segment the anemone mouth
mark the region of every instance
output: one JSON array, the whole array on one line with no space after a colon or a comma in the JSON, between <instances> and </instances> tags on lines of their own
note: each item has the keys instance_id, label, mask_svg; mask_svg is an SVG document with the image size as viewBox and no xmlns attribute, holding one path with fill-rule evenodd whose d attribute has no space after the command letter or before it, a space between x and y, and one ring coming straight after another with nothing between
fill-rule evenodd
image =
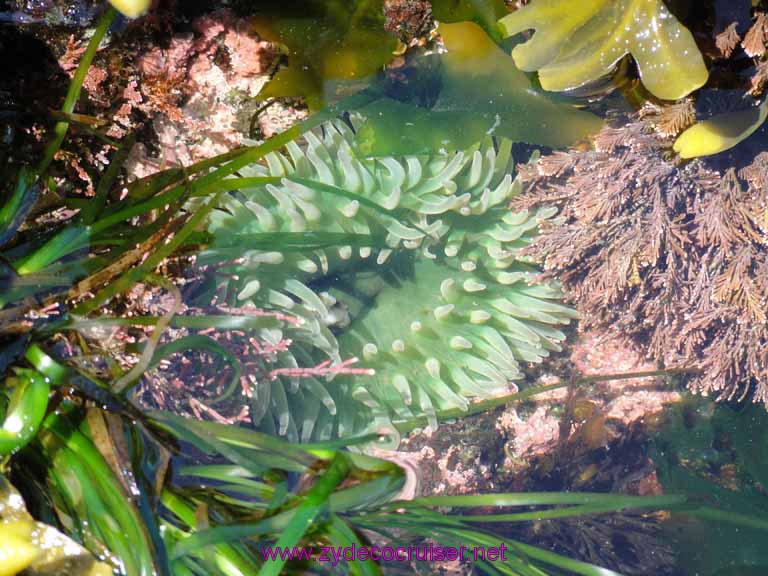
<instances>
[{"instance_id":1,"label":"anemone mouth","mask_svg":"<svg viewBox=\"0 0 768 576\"><path fill-rule=\"evenodd\" d=\"M426 414L435 427L437 411L454 408L466 409L471 400L506 393L521 375L519 363L539 362L565 338L556 327L575 317L575 312L561 303L557 286L532 283L536 269L518 254L536 235L539 222L553 214L551 210L511 212L505 207L521 188L512 175L511 142L487 140L466 151L417 156L363 158L356 153L355 129L363 119L353 117L351 125L338 120L305 134L303 144L293 142L240 174L245 177L269 177L268 184L244 187L226 197L207 225L216 240L200 260L204 263L223 258L233 248L241 250L237 263L227 268L232 274L219 283L220 295L234 303L247 303L300 317L302 325L263 335L273 339L287 335L295 344L277 360L288 367L311 366L326 360L336 363L356 357L365 374L287 379L254 385L260 408L253 411L254 424L295 440L306 441L360 433ZM295 249L278 242L268 250L247 245L262 236L342 239L309 249Z\"/></svg>"}]
</instances>

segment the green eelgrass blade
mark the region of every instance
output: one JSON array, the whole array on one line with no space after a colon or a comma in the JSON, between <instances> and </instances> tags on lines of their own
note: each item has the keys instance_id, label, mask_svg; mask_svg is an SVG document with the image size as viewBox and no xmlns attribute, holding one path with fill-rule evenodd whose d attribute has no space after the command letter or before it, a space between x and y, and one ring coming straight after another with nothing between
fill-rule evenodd
<instances>
[{"instance_id":1,"label":"green eelgrass blade","mask_svg":"<svg viewBox=\"0 0 768 576\"><path fill-rule=\"evenodd\" d=\"M80 211L79 218L82 223L89 225L93 223L100 214L105 206L108 194L126 160L135 140L135 135L130 135L120 146L114 155L107 169L99 181L93 197L89 199L87 205Z\"/></svg>"},{"instance_id":2,"label":"green eelgrass blade","mask_svg":"<svg viewBox=\"0 0 768 576\"><path fill-rule=\"evenodd\" d=\"M257 560L251 557L239 546L226 543L221 543L213 545L213 555L206 552L201 560L207 565L206 571L195 573L204 576L210 574L219 573L225 576L250 576L256 573L257 567ZM161 500L163 505L190 529L194 529L198 524L195 508L172 492L164 490ZM171 525L166 524L166 534L174 534L178 537L175 544L179 544L189 534L182 534ZM178 575L178 567L190 556L186 556L175 559L174 564L174 573ZM192 550L190 554L200 553L200 550ZM212 569L218 571L213 573Z\"/></svg>"},{"instance_id":3,"label":"green eelgrass blade","mask_svg":"<svg viewBox=\"0 0 768 576\"><path fill-rule=\"evenodd\" d=\"M301 448L286 443L269 435L236 426L193 420L165 412L154 411L148 413L148 417L156 424L169 430L180 439L191 443L204 452L220 455L258 475L266 469L274 468L290 471L301 472L316 462L316 458Z\"/></svg>"},{"instance_id":4,"label":"green eelgrass blade","mask_svg":"<svg viewBox=\"0 0 768 576\"><path fill-rule=\"evenodd\" d=\"M387 529L395 528L420 537L436 540L442 544L448 544L456 547L467 546L471 551L476 547L486 549L493 547L498 549L502 543L507 549L507 562L477 563L485 572L492 573L489 568L496 569L505 574L527 576L546 576L549 572L543 571L531 562L548 564L567 571L585 576L622 576L615 572L601 567L567 558L546 550L508 539L502 539L496 536L456 522L453 517L441 517L436 512L418 522L407 512L380 520L381 526ZM354 518L354 522L377 532L381 528L374 517L369 518L362 516Z\"/></svg>"},{"instance_id":5,"label":"green eelgrass blade","mask_svg":"<svg viewBox=\"0 0 768 576\"><path fill-rule=\"evenodd\" d=\"M348 475L350 471L350 464L343 453L337 453L326 471L303 497L300 504L286 527L282 532L275 545L278 548L292 548L299 543L310 526L322 512L327 510L329 497ZM259 576L278 576L286 561L282 560L267 561L259 572Z\"/></svg>"},{"instance_id":6,"label":"green eelgrass blade","mask_svg":"<svg viewBox=\"0 0 768 576\"><path fill-rule=\"evenodd\" d=\"M397 214L397 210L388 209L380 205L366 197L343 189L336 186L323 183L318 181L294 176L284 178L302 185L311 189L345 198L359 202L361 205L387 216L393 217Z\"/></svg>"},{"instance_id":7,"label":"green eelgrass blade","mask_svg":"<svg viewBox=\"0 0 768 576\"><path fill-rule=\"evenodd\" d=\"M52 489L59 502L59 513L69 516L84 542L95 553L99 553L99 543L109 550L108 558L125 576L154 576L157 572L152 544L140 515L107 463L88 437L69 423L66 416L61 414L51 414L44 423L45 432L40 435L40 442L45 456L50 463L49 471L53 485Z\"/></svg>"},{"instance_id":8,"label":"green eelgrass blade","mask_svg":"<svg viewBox=\"0 0 768 576\"><path fill-rule=\"evenodd\" d=\"M185 180L198 173L212 169L238 157L250 148L239 148L185 167L172 167L140 179L128 184L125 198L110 209L116 210L121 209L138 201L144 200L153 196L168 188ZM229 189L236 189L242 187L242 182L250 182L252 186L257 183L273 183L273 177L258 177L254 179L233 177L223 181L226 182L231 180L240 183ZM193 197L209 195L211 190L197 190L192 195ZM221 190L227 191L229 185L220 181Z\"/></svg>"},{"instance_id":9,"label":"green eelgrass blade","mask_svg":"<svg viewBox=\"0 0 768 576\"><path fill-rule=\"evenodd\" d=\"M61 385L67 375L68 370L54 360L40 348L38 344L31 344L26 352L26 357L29 362L54 385Z\"/></svg>"},{"instance_id":10,"label":"green eelgrass blade","mask_svg":"<svg viewBox=\"0 0 768 576\"><path fill-rule=\"evenodd\" d=\"M515 393L471 403L467 410L456 408L436 412L437 420L441 422L465 417L469 415L488 411L494 408L511 403L519 403L532 397L549 391L566 387L568 382L562 382L549 385L534 386ZM691 373L699 370L695 368L684 368L669 369L594 375L580 378L574 383L578 385L587 385L600 381L625 379L658 376L668 376L681 373ZM401 435L405 435L417 428L428 424L428 416L424 416L405 421L395 421L394 426Z\"/></svg>"},{"instance_id":11,"label":"green eelgrass blade","mask_svg":"<svg viewBox=\"0 0 768 576\"><path fill-rule=\"evenodd\" d=\"M134 502L144 522L155 553L155 560L160 572L159 576L170 576L171 573L167 551L161 532L160 497L163 485L170 480L170 451L157 439L151 437L145 427L131 418L99 410L92 410L92 414L102 415L104 423L110 420L114 423L119 423L119 427L104 427L110 433L107 437L115 452L119 452L118 443L124 438L123 449L127 449L131 464L131 469L128 475L120 465L123 461L119 458L112 464L117 466L115 472L121 474L126 484L132 484L135 488ZM93 429L91 419L88 427ZM124 432L122 436L117 433Z\"/></svg>"},{"instance_id":12,"label":"green eelgrass blade","mask_svg":"<svg viewBox=\"0 0 768 576\"><path fill-rule=\"evenodd\" d=\"M75 225L69 225L51 238L42 246L30 254L15 263L16 271L21 275L37 272L63 257L88 246L91 238L91 230L87 227Z\"/></svg>"},{"instance_id":13,"label":"green eelgrass blade","mask_svg":"<svg viewBox=\"0 0 768 576\"><path fill-rule=\"evenodd\" d=\"M631 496L583 492L531 492L529 493L507 493L454 496L435 496L420 498L403 502L393 503L391 507L404 508L431 507L475 507L492 506L496 507L513 506L573 505L586 506L591 505L608 506L614 506L616 510L639 506L643 507L654 506L658 508L663 508L680 505L686 502L686 497L681 495L673 495L653 497Z\"/></svg>"},{"instance_id":14,"label":"green eelgrass blade","mask_svg":"<svg viewBox=\"0 0 768 576\"><path fill-rule=\"evenodd\" d=\"M278 503L269 505L269 510L275 512L273 516L264 517L264 505L259 501L248 506L252 513L258 513L258 518L248 522L237 521L226 524L215 525L207 529L198 531L176 547L173 553L176 558L189 554L202 547L228 542L238 542L260 536L270 540L283 533L291 524L298 526L307 521L305 515L311 511L303 511L298 520L296 515L308 496L305 493L297 497L286 494L282 498L276 489L273 497ZM324 496L323 506L336 513L349 509L368 510L376 506L381 499L391 499L399 490L402 485L402 471L393 464L386 461L383 467L391 469L373 480L354 485L350 488L335 489ZM345 461L344 466L348 471L344 476L359 475L366 477L365 472L353 464L353 454L340 452L333 456L332 463L343 456ZM298 506L285 508L293 502L299 502ZM319 510L312 509L313 514ZM287 544L290 548L295 544ZM333 474L339 474L337 469Z\"/></svg>"},{"instance_id":15,"label":"green eelgrass blade","mask_svg":"<svg viewBox=\"0 0 768 576\"><path fill-rule=\"evenodd\" d=\"M313 180L291 176L286 179L316 190L322 192L343 197L357 202L366 207L393 219L397 219L401 211L396 209L388 209L359 194L353 193L338 187ZM410 225L427 235L426 231L412 223Z\"/></svg>"},{"instance_id":16,"label":"green eelgrass blade","mask_svg":"<svg viewBox=\"0 0 768 576\"><path fill-rule=\"evenodd\" d=\"M102 180L104 186L100 184L96 194L101 193L103 197L95 197L91 200L95 203L86 205L74 223L69 223L40 247L14 263L18 273L24 275L40 271L64 257L90 245L95 246L108 244L123 245L132 245L124 231L120 231L120 238L111 239L98 236L111 230L119 224L133 217L140 216L161 208L165 208L180 200L184 190L183 188L176 189L173 194L165 194L115 212L92 223L92 219L100 212L111 182L116 176L117 171L112 164ZM139 231L139 236L144 237L151 235L151 231L145 228Z\"/></svg>"},{"instance_id":17,"label":"green eelgrass blade","mask_svg":"<svg viewBox=\"0 0 768 576\"><path fill-rule=\"evenodd\" d=\"M21 225L33 206L39 196L39 190L38 186L34 185L34 179L30 172L26 167L22 167L19 171L15 187L13 192L10 197L0 208L0 246L7 242L15 233Z\"/></svg>"},{"instance_id":18,"label":"green eelgrass blade","mask_svg":"<svg viewBox=\"0 0 768 576\"><path fill-rule=\"evenodd\" d=\"M569 383L564 382L549 385L533 386L517 392L471 403L467 409L455 408L435 412L438 422L442 422L488 411L499 406L503 406L509 403L518 403L545 392L566 387ZM406 435L417 428L425 426L429 423L426 415L409 420L393 421L396 430L402 435Z\"/></svg>"},{"instance_id":19,"label":"green eelgrass blade","mask_svg":"<svg viewBox=\"0 0 768 576\"><path fill-rule=\"evenodd\" d=\"M91 64L102 41L117 14L114 8L110 6L102 15L96 24L96 28L81 58L71 82L61 111L66 114L71 114L79 97L84 81ZM64 140L69 126L69 122L63 121L57 123L54 129L54 137L47 147L44 156L35 169L36 179L45 173Z\"/></svg>"},{"instance_id":20,"label":"green eelgrass blade","mask_svg":"<svg viewBox=\"0 0 768 576\"><path fill-rule=\"evenodd\" d=\"M530 573L543 575L548 573L529 564L531 560L550 565L583 576L622 576L615 572L592 564L570 559L547 550L508 539L502 539L486 533L469 530L451 530L459 538L461 542L486 549L492 547L499 548L502 543L509 549L511 554L516 555L527 564L530 569Z\"/></svg>"},{"instance_id":21,"label":"green eelgrass blade","mask_svg":"<svg viewBox=\"0 0 768 576\"><path fill-rule=\"evenodd\" d=\"M332 451L348 448L352 446L368 444L372 443L382 438L381 434L370 433L360 436L339 438L322 442L306 443L301 444L302 448L318 457L328 457ZM350 454L350 457L357 466L358 464L357 459L362 456L358 454ZM380 463L386 467L392 463L385 460L373 459L376 462ZM366 466L358 466L363 468Z\"/></svg>"},{"instance_id":22,"label":"green eelgrass blade","mask_svg":"<svg viewBox=\"0 0 768 576\"><path fill-rule=\"evenodd\" d=\"M101 290L91 299L82 303L75 308L74 313L80 315L84 315L94 310L116 295L128 289L147 275L164 259L173 253L200 224L216 204L221 193L217 193L207 204L186 220L182 227L171 240L159 248L140 265L127 271L116 280Z\"/></svg>"},{"instance_id":23,"label":"green eelgrass blade","mask_svg":"<svg viewBox=\"0 0 768 576\"><path fill-rule=\"evenodd\" d=\"M519 542L509 541L514 542L516 549L524 553L529 558L568 571L585 576L622 576L621 574L609 569L592 564L572 559L538 547Z\"/></svg>"},{"instance_id":24,"label":"green eelgrass blade","mask_svg":"<svg viewBox=\"0 0 768 576\"><path fill-rule=\"evenodd\" d=\"M684 512L687 514L716 522L719 524L730 524L741 527L768 531L768 521L758 516L749 516L745 514L715 508L706 506L698 506Z\"/></svg>"},{"instance_id":25,"label":"green eelgrass blade","mask_svg":"<svg viewBox=\"0 0 768 576\"><path fill-rule=\"evenodd\" d=\"M107 209L107 213L111 211L117 211L136 202L142 201L154 196L169 187L182 181L188 177L189 169L186 170L180 167L172 167L144 177L128 184L125 198Z\"/></svg>"},{"instance_id":26,"label":"green eelgrass blade","mask_svg":"<svg viewBox=\"0 0 768 576\"><path fill-rule=\"evenodd\" d=\"M0 457L4 457L20 449L29 443L35 436L45 416L48 405L48 397L50 390L50 384L47 378L35 370L27 369L16 369L16 384L7 409L0 430ZM6 385L10 382L7 378Z\"/></svg>"},{"instance_id":27,"label":"green eelgrass blade","mask_svg":"<svg viewBox=\"0 0 768 576\"><path fill-rule=\"evenodd\" d=\"M228 192L250 187L281 183L282 177L265 176L267 177L236 177L223 179L211 185L204 190L197 190L192 197L208 195L212 192L223 191Z\"/></svg>"},{"instance_id":28,"label":"green eelgrass blade","mask_svg":"<svg viewBox=\"0 0 768 576\"><path fill-rule=\"evenodd\" d=\"M317 516L329 506L328 500L335 489L347 476L350 470L348 461L343 453L337 453L326 471L307 493L302 495L299 506L284 511L274 516L244 523L238 523L216 526L194 533L175 547L172 554L175 559L191 554L203 547L243 541L258 536L264 536L266 540L273 540L275 535L280 534L276 546L284 546L291 547L298 543ZM276 561L265 564L259 574L278 574L284 563Z\"/></svg>"},{"instance_id":29,"label":"green eelgrass blade","mask_svg":"<svg viewBox=\"0 0 768 576\"><path fill-rule=\"evenodd\" d=\"M359 549L364 546L355 532L345 521L335 514L333 514L327 529L329 538L334 546L340 548L354 547ZM356 559L347 563L353 576L381 576L381 571L378 565L372 560L361 561Z\"/></svg>"},{"instance_id":30,"label":"green eelgrass blade","mask_svg":"<svg viewBox=\"0 0 768 576\"><path fill-rule=\"evenodd\" d=\"M398 468L381 477L338 491L330 497L334 510L339 512L372 507L391 500L399 493L403 486L405 480L403 471Z\"/></svg>"},{"instance_id":31,"label":"green eelgrass blade","mask_svg":"<svg viewBox=\"0 0 768 576\"><path fill-rule=\"evenodd\" d=\"M252 522L222 525L196 531L175 546L171 552L171 559L175 560L197 552L203 548L210 546L215 546L224 544L245 543L248 539L263 535L265 540L272 540L274 535L283 530L292 517L294 510L292 509L287 512L282 513L275 516Z\"/></svg>"},{"instance_id":32,"label":"green eelgrass blade","mask_svg":"<svg viewBox=\"0 0 768 576\"><path fill-rule=\"evenodd\" d=\"M35 369L49 379L52 385L60 386L66 384L80 391L83 395L109 410L128 416L137 422L147 422L145 415L141 412L123 396L115 394L107 384L82 370L78 370L66 367L55 360L45 352L36 344L32 344L27 350L26 357Z\"/></svg>"},{"instance_id":33,"label":"green eelgrass blade","mask_svg":"<svg viewBox=\"0 0 768 576\"><path fill-rule=\"evenodd\" d=\"M241 466L221 464L223 465L207 465L185 466L178 471L179 476L193 477L205 480L221 482L224 490L237 486L245 487L252 491L253 496L265 501L271 499L275 492L275 487L269 484L252 479L252 474L247 470Z\"/></svg>"},{"instance_id":34,"label":"green eelgrass blade","mask_svg":"<svg viewBox=\"0 0 768 576\"><path fill-rule=\"evenodd\" d=\"M130 205L118 210L105 215L92 225L92 231L94 235L106 231L119 223L132 218L146 214L152 211L170 206L180 201L185 194L185 189L183 185L170 191L150 198L142 202Z\"/></svg>"}]
</instances>

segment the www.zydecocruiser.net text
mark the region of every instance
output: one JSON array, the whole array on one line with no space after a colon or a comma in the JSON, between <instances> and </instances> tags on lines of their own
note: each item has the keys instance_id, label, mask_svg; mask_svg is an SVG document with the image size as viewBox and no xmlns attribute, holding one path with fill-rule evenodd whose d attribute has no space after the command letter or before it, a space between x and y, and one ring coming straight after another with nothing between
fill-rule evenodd
<instances>
[{"instance_id":1,"label":"www.zydecocruiser.net text","mask_svg":"<svg viewBox=\"0 0 768 576\"><path fill-rule=\"evenodd\" d=\"M320 562L328 562L335 566L342 561L365 561L369 560L378 561L397 561L402 562L421 561L432 562L465 560L478 561L506 561L507 548L503 543L498 547L469 547L465 546L453 547L437 546L431 544L427 546L415 547L359 547L354 545L349 547L297 547L289 548L264 546L260 550L265 561L274 561L279 559L284 561L295 560L312 560Z\"/></svg>"}]
</instances>

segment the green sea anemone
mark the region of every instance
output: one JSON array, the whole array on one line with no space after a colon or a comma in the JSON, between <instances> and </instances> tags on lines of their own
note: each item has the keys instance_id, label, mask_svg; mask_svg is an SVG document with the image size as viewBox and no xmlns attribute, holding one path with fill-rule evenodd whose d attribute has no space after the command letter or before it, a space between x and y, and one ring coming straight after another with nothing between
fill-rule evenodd
<instances>
[{"instance_id":1,"label":"green sea anemone","mask_svg":"<svg viewBox=\"0 0 768 576\"><path fill-rule=\"evenodd\" d=\"M265 330L259 336L269 342L292 339L290 350L278 352L278 362L287 367L313 366L327 359L336 364L355 357L366 374L295 377L256 384L252 416L261 427L300 440L347 435L427 414L434 425L436 410L467 407L471 399L503 394L521 374L517 362L539 362L565 338L558 327L576 316L573 310L560 303L558 287L531 283L536 269L517 255L536 233L539 221L552 215L550 210L510 212L506 205L521 189L512 176L511 142L487 140L466 151L419 156L359 158L354 139L362 118L354 116L349 123L338 119L304 135L304 145L294 142L240 173L246 185L227 196L208 224L215 239L210 250L201 255L201 263L240 258L226 267L217 288L227 300L283 312L302 321L287 332ZM252 249L248 246L276 234L283 238L332 238L334 246L301 250L283 242L278 250Z\"/></svg>"}]
</instances>

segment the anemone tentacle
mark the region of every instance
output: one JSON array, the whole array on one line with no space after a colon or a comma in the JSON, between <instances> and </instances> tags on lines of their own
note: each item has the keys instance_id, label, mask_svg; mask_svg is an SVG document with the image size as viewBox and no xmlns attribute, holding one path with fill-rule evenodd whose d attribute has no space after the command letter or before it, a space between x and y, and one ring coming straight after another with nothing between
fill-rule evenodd
<instances>
[{"instance_id":1,"label":"anemone tentacle","mask_svg":"<svg viewBox=\"0 0 768 576\"><path fill-rule=\"evenodd\" d=\"M302 144L294 142L240 172L241 177L272 177L271 183L243 188L227 196L207 225L217 242L200 260L215 260L219 246L237 246L252 235L275 233L312 233L358 235L372 239L370 245L349 244L313 250L246 250L219 287L229 299L285 312L303 321L288 334L294 344L277 359L286 367L310 366L324 359L360 358L360 365L375 372L369 376L289 379L259 384L254 392L254 421L273 432L305 441L352 434L425 413L434 422L436 410L467 407L470 400L504 393L521 375L518 362L539 362L565 338L557 327L575 317L575 311L561 303L558 286L532 283L536 271L518 252L532 241L541 220L552 216L552 210L510 212L506 205L520 190L520 183L513 178L512 142L487 140L469 150L425 156L358 158L355 152L355 128L358 118L349 123L338 119L304 135ZM277 340L287 334L272 331L266 337Z\"/></svg>"}]
</instances>

